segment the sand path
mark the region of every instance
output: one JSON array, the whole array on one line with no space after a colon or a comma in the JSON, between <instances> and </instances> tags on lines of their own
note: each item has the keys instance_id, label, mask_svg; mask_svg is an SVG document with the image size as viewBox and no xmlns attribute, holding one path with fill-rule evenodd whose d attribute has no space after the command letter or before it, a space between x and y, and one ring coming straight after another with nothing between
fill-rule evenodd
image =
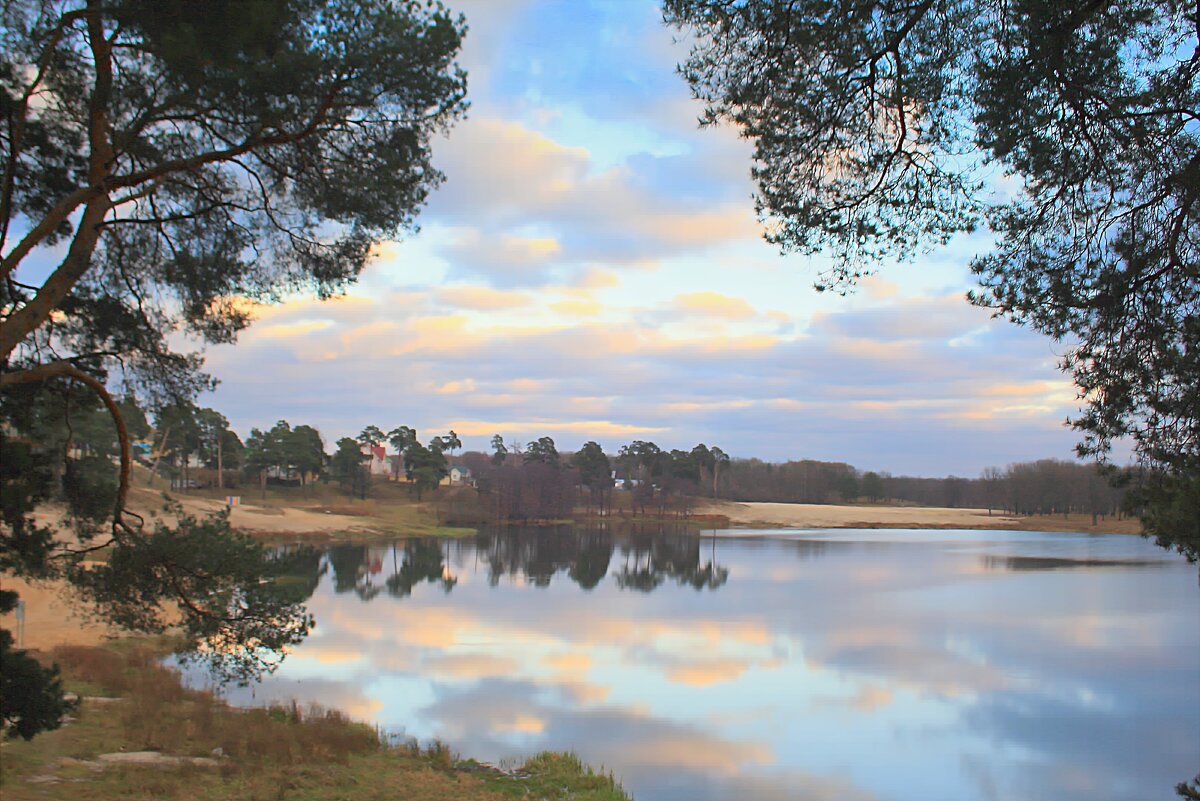
<instances>
[{"instance_id":1,"label":"sand path","mask_svg":"<svg viewBox=\"0 0 1200 801\"><path fill-rule=\"evenodd\" d=\"M234 528L260 534L311 534L361 531L366 532L375 531L367 518L294 508L271 509L248 505L240 505L232 509L230 521ZM218 502L202 502L210 509L219 509L223 505Z\"/></svg>"}]
</instances>

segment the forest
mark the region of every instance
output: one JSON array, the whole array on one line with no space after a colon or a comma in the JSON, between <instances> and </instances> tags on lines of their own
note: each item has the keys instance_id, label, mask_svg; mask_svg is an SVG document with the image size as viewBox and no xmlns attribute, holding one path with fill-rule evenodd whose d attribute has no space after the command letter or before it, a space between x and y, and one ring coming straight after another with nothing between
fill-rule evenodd
<instances>
[{"instance_id":1,"label":"forest","mask_svg":"<svg viewBox=\"0 0 1200 801\"><path fill-rule=\"evenodd\" d=\"M689 449L666 449L650 441L634 440L609 453L592 440L575 452L559 451L553 438L544 436L526 443L494 435L491 453L472 451L455 454L463 445L454 431L422 443L415 428L400 425L388 432L369 425L355 438L342 437L334 454L326 454L323 437L315 427L282 420L266 431L253 429L243 442L218 411L186 405L170 406L155 417L153 428L127 399L128 414L146 445L143 459L178 487L286 484L302 486L317 480L337 481L352 496L365 497L370 491L370 451L390 445L395 450L386 466L386 478L409 481L418 497L444 483L453 464L464 467L479 498L457 498L456 519L543 520L569 517L577 504L601 516L612 509L613 491L627 490L630 514L687 515L697 497L737 501L820 504L843 503L900 503L957 508L976 508L1014 515L1089 514L1096 518L1132 513L1129 488L1138 486L1139 472L1057 459L1044 459L985 468L977 477L919 477L857 469L851 464L799 458L778 463L752 458L731 458L719 447L700 443ZM74 432L74 450L112 454L113 444L103 445L105 428L84 415Z\"/></svg>"}]
</instances>

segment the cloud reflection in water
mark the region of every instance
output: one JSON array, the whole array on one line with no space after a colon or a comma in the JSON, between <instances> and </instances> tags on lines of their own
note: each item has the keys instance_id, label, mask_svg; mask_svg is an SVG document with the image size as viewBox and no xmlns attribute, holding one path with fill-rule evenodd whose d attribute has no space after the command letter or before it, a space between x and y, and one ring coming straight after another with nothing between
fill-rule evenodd
<instances>
[{"instance_id":1,"label":"cloud reflection in water","mask_svg":"<svg viewBox=\"0 0 1200 801\"><path fill-rule=\"evenodd\" d=\"M319 621L315 632L256 693L257 700L295 696L333 706L421 739L442 737L463 754L495 761L549 748L576 750L585 761L613 770L639 800L728 798L947 799L1112 799L1168 796L1174 783L1189 776L1200 748L1200 637L1194 568L1137 538L973 532L806 532L779 539L719 540L666 532L619 536L565 529L481 535L478 539L335 547L310 606Z\"/></svg>"}]
</instances>

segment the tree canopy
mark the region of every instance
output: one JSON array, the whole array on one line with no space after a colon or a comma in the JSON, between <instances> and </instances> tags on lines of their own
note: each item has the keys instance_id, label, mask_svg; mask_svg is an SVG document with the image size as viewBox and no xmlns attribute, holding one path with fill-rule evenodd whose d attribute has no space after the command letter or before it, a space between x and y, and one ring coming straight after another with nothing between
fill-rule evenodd
<instances>
[{"instance_id":1,"label":"tree canopy","mask_svg":"<svg viewBox=\"0 0 1200 801\"><path fill-rule=\"evenodd\" d=\"M907 257L983 225L996 236L995 248L971 261L980 286L970 300L1066 343L1063 368L1073 373L1084 409L1072 422L1083 435L1080 452L1104 458L1115 441L1127 436L1164 493L1200 470L1200 17L1196 4L1167 0L1065 3L1030 0L917 0L898 4L867 0L664 0L665 21L694 35L694 46L679 70L706 106L703 124L730 123L753 142L758 210L769 222L767 238L786 251L832 254L834 261L818 286L845 290L885 257Z\"/></svg>"},{"instance_id":2,"label":"tree canopy","mask_svg":"<svg viewBox=\"0 0 1200 801\"><path fill-rule=\"evenodd\" d=\"M454 62L466 25L436 2L358 0L6 0L0 7L0 400L4 457L4 526L0 533L0 567L24 573L67 575L93 594L99 613L121 624L153 629L155 608L169 599L182 609L185 633L224 660L240 654L252 668L268 650L304 634L307 619L301 607L254 588L274 571L269 556L235 536L225 520L178 519L178 526L149 529L126 507L132 467L128 426L108 387L118 377L154 410L185 400L211 384L197 355L172 351L178 332L204 342L229 342L250 322L252 302L277 300L296 290L332 295L357 278L374 243L414 227L416 213L442 177L430 162L429 140L462 116L466 76ZM56 394L87 395L111 416L120 461L105 516L81 537L82 550L110 547L105 568L89 568L28 516L34 505L53 495L58 455L38 445L29 434Z\"/></svg>"},{"instance_id":3,"label":"tree canopy","mask_svg":"<svg viewBox=\"0 0 1200 801\"><path fill-rule=\"evenodd\" d=\"M499 434L494 434L490 442L493 452L492 461L494 465L499 465L503 463L508 453L508 449L504 442L503 437Z\"/></svg>"},{"instance_id":4,"label":"tree canopy","mask_svg":"<svg viewBox=\"0 0 1200 801\"><path fill-rule=\"evenodd\" d=\"M589 487L597 488L601 487L607 488L612 486L610 461L600 445L594 441L588 441L570 458L570 464L579 471L581 483Z\"/></svg>"},{"instance_id":5,"label":"tree canopy","mask_svg":"<svg viewBox=\"0 0 1200 801\"><path fill-rule=\"evenodd\" d=\"M557 468L560 463L560 457L553 439L547 435L529 443L523 455L523 464L536 463L544 464Z\"/></svg>"},{"instance_id":6,"label":"tree canopy","mask_svg":"<svg viewBox=\"0 0 1200 801\"><path fill-rule=\"evenodd\" d=\"M330 462L332 477L344 486L352 496L357 495L365 500L369 483L369 469L366 463L371 459L370 454L364 453L359 442L348 437L343 437L337 443L337 448Z\"/></svg>"},{"instance_id":7,"label":"tree canopy","mask_svg":"<svg viewBox=\"0 0 1200 801\"><path fill-rule=\"evenodd\" d=\"M247 469L253 471L275 471L276 476L282 479L298 478L302 485L308 482L306 477L319 474L325 465L326 457L323 440L318 430L308 425L291 426L286 420L279 420L268 432L253 428L246 441L243 459Z\"/></svg>"},{"instance_id":8,"label":"tree canopy","mask_svg":"<svg viewBox=\"0 0 1200 801\"><path fill-rule=\"evenodd\" d=\"M415 486L419 501L426 490L435 490L449 474L449 464L443 450L444 438L435 436L431 439L428 446L422 445L415 437L415 430L412 439L403 453L403 463L407 477Z\"/></svg>"},{"instance_id":9,"label":"tree canopy","mask_svg":"<svg viewBox=\"0 0 1200 801\"><path fill-rule=\"evenodd\" d=\"M452 64L464 27L439 6L378 0L259 0L197 4L184 1L50 2L5 2L0 86L5 115L0 248L4 248L0 353L12 368L44 364L55 355L94 365L103 354L120 353L127 373L195 380L193 362L169 352L167 336L179 328L211 341L229 341L250 319L242 298L269 299L305 287L325 296L345 286L362 269L372 243L413 225L416 211L442 176L430 165L428 141L462 112L465 76ZM30 286L23 266L64 253L43 282Z\"/></svg>"}]
</instances>

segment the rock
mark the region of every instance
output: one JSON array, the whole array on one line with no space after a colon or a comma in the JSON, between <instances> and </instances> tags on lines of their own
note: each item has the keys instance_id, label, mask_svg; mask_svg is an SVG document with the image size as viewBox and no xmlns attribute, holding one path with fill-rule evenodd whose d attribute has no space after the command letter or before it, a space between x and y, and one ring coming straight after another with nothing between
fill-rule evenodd
<instances>
[{"instance_id":1,"label":"rock","mask_svg":"<svg viewBox=\"0 0 1200 801\"><path fill-rule=\"evenodd\" d=\"M117 764L130 764L165 767L175 767L183 765L190 765L204 767L217 767L221 764L215 759L203 757L189 757L168 755L152 751L141 751L139 752L119 752L99 755L98 760L104 763Z\"/></svg>"}]
</instances>

